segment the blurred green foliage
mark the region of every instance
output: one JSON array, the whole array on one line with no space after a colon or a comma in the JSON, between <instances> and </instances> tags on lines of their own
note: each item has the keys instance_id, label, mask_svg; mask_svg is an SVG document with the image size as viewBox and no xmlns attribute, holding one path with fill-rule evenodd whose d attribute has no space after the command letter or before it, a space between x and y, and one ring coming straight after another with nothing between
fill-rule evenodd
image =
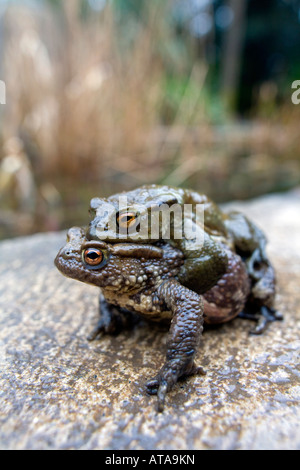
<instances>
[{"instance_id":1,"label":"blurred green foliage","mask_svg":"<svg viewBox=\"0 0 300 470\"><path fill-rule=\"evenodd\" d=\"M277 85L277 94L276 98L278 103L290 98L290 91L291 83L300 76L300 0L266 0L262 2L258 0L248 0L247 26L245 38L241 71L241 78L239 92L238 109L242 111L251 109L257 102L257 95L253 96L251 92L264 82L271 81Z\"/></svg>"},{"instance_id":2,"label":"blurred green foliage","mask_svg":"<svg viewBox=\"0 0 300 470\"><path fill-rule=\"evenodd\" d=\"M94 196L104 196L147 183L161 183L190 187L207 194L218 202L255 197L265 193L286 190L300 184L300 137L299 130L300 108L291 104L291 83L300 79L300 0L91 0L35 0L28 1L6 0L5 4L13 5L3 20L3 78L7 85L7 104L3 109L0 134L0 237L20 235L42 230L54 230L87 223L88 200Z\"/></svg>"},{"instance_id":3,"label":"blurred green foliage","mask_svg":"<svg viewBox=\"0 0 300 470\"><path fill-rule=\"evenodd\" d=\"M162 0L103 0L81 0L82 18L101 14L105 5L110 4L116 13L115 18L121 31L120 47L130 47L135 35L149 23L149 17L154 23L158 17L174 34L169 34L169 41L157 42L156 46L166 68L166 76L164 82L169 97L174 100L174 108L185 85L186 78L197 55L194 50L199 51L199 59L204 57L210 65L210 80L206 85L207 91L212 107L211 116L219 121L224 117L223 111L213 98L216 92L220 93L222 85L221 81L224 38L230 25L226 27L215 18L221 17L222 9L231 7L231 2L227 0ZM240 79L237 87L236 111L242 114L249 113L258 102L258 86L267 81L273 81L277 86L277 99L281 101L289 96L291 82L300 76L300 0L239 0L246 3L246 22L241 61ZM197 15L201 12L208 12L214 21L213 29L201 37L193 37L190 26L193 15ZM44 0L58 8L62 8L62 0ZM163 109L163 121L165 118L165 110ZM220 113L215 111L220 109Z\"/></svg>"}]
</instances>

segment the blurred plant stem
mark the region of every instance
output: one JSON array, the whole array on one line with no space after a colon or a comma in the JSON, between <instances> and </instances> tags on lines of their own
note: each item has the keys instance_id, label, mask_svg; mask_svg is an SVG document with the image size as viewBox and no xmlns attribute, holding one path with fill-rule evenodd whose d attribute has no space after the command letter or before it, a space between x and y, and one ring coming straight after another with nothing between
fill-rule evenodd
<instances>
[{"instance_id":1,"label":"blurred plant stem","mask_svg":"<svg viewBox=\"0 0 300 470\"><path fill-rule=\"evenodd\" d=\"M222 86L222 95L226 108L231 112L236 109L236 94L239 87L243 49L245 36L247 0L227 0L227 6L231 9L233 16L232 24L228 29L225 38L223 58L222 69Z\"/></svg>"},{"instance_id":2,"label":"blurred plant stem","mask_svg":"<svg viewBox=\"0 0 300 470\"><path fill-rule=\"evenodd\" d=\"M299 110L288 106L275 107L276 88L271 84L258 92L260 117L269 110L267 118L258 118L248 123L232 121L223 106L219 93L212 91L210 65L204 57L208 39L185 38L186 29L177 30L171 20L174 5L173 1L107 2L99 11L88 9L88 2L70 0L63 2L56 1L34 10L22 3L9 8L4 19L4 36L3 75L7 88L7 103L4 108L0 137L1 143L0 166L0 237L30 233L42 230L56 230L73 224L86 225L89 199L94 196L104 196L147 183L163 183L188 186L205 193L218 201L256 196L264 192L285 189L299 183ZM242 28L246 2L230 0L229 4L236 14L235 21L228 35L223 70L223 91L228 98L236 87L243 39Z\"/></svg>"}]
</instances>

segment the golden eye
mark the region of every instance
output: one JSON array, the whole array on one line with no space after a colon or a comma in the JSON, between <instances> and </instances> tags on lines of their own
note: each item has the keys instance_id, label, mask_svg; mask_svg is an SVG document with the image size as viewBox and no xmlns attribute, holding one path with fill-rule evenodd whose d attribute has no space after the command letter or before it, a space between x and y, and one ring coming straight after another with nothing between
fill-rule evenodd
<instances>
[{"instance_id":1,"label":"golden eye","mask_svg":"<svg viewBox=\"0 0 300 470\"><path fill-rule=\"evenodd\" d=\"M124 212L126 213L121 213L117 218L117 222L120 228L127 228L131 227L135 224L137 217L136 213L132 212Z\"/></svg>"},{"instance_id":2,"label":"golden eye","mask_svg":"<svg viewBox=\"0 0 300 470\"><path fill-rule=\"evenodd\" d=\"M84 259L85 263L91 266L97 266L101 264L103 260L103 254L101 250L94 248L89 248L84 251Z\"/></svg>"}]
</instances>

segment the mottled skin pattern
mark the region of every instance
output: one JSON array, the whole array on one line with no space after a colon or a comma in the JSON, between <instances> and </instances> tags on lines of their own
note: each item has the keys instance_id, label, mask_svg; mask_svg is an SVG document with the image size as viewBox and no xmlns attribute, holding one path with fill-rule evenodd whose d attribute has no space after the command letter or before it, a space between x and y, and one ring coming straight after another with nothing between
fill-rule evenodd
<instances>
[{"instance_id":1,"label":"mottled skin pattern","mask_svg":"<svg viewBox=\"0 0 300 470\"><path fill-rule=\"evenodd\" d=\"M87 238L92 240L101 239L111 243L121 242L148 243L157 242L157 238L152 238L156 225L154 219L150 220L150 211L159 210L164 207L171 207L178 204L180 208L185 204L190 204L194 210L197 203L205 208L204 243L200 249L187 249L186 245L187 241L185 237L178 239L174 238L172 220L167 219L158 221L159 226L157 230L159 238L168 242L183 252L186 260L182 275L186 282L190 284L196 279L195 287L197 291L203 293L214 285L219 278L226 272L228 260L226 254L219 241L225 239L227 234L226 228L221 217L221 213L217 213L217 206L205 196L182 189L165 186L150 185L138 188L133 191L116 194L107 199L93 198L90 204L90 212L93 218L87 231ZM148 223L147 239L140 239L138 233L121 232L114 223L117 214L127 212L135 212L141 223L146 219ZM120 209L120 198L125 197L128 205ZM195 224L195 212L190 213L191 224ZM166 233L170 230L171 239L168 239ZM185 221L187 216L185 213Z\"/></svg>"},{"instance_id":2,"label":"mottled skin pattern","mask_svg":"<svg viewBox=\"0 0 300 470\"><path fill-rule=\"evenodd\" d=\"M248 274L252 281L253 289L258 282L262 287L264 276L268 285L270 274L274 278L274 273L266 253L266 237L260 229L242 213L234 211L225 213L211 200L205 195L189 190L169 186L145 185L134 190L113 195L106 199L102 198L95 198L91 200L90 211L92 218L86 234L87 238L94 240L101 238L110 243L124 242L145 243L156 242L151 237L150 210L159 210L163 205L171 207L177 204L182 208L187 204L192 205L191 223L196 224L195 213L196 204L202 206L204 210L204 243L200 250L187 248L185 237L178 239L172 237L172 226L170 233L170 239L166 238L167 220L165 226L160 218L159 223L159 237L182 251L185 258L185 262L181 269L180 282L199 293L204 293L214 285L226 272L228 260L224 248L224 244L241 256L246 263ZM120 227L112 222L119 213L131 212L142 220L147 218L149 228L147 240L141 240L135 232L120 233ZM126 197L127 206L120 208L119 204L122 197ZM275 290L273 287L273 299L269 298L268 307L273 308Z\"/></svg>"},{"instance_id":3,"label":"mottled skin pattern","mask_svg":"<svg viewBox=\"0 0 300 470\"><path fill-rule=\"evenodd\" d=\"M168 244L144 245L128 244L109 244L102 241L86 240L84 229L74 228L69 230L67 245L58 252L55 262L57 268L65 275L83 282L92 284L101 288L101 316L99 324L89 339L94 339L101 333L115 333L125 326L134 323L137 313L149 320L170 323L165 364L154 378L147 383L147 392L158 395L158 410L163 411L166 394L181 377L203 372L202 368L195 365L194 359L199 343L204 323L220 323L228 321L238 315L244 308L251 296L251 283L244 263L239 255L224 247L228 261L226 271L213 287L202 295L183 285L180 280L180 273L185 261L184 253ZM85 255L92 248L102 253L99 264L91 266L86 261ZM270 284L274 283L274 279L270 279Z\"/></svg>"}]
</instances>

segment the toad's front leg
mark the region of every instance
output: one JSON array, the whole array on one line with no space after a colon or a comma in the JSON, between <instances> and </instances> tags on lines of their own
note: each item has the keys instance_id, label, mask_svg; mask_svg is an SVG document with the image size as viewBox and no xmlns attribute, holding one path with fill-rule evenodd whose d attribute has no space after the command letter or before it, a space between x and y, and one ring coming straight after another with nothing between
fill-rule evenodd
<instances>
[{"instance_id":1,"label":"toad's front leg","mask_svg":"<svg viewBox=\"0 0 300 470\"><path fill-rule=\"evenodd\" d=\"M163 411L166 394L178 380L181 377L195 374L197 373L204 374L203 368L195 366L194 359L203 329L203 314L204 310L201 296L183 286L177 281L173 279L165 282L160 285L157 292L159 299L163 301L172 312L173 314L171 325L167 342L167 349L166 362L154 379L147 383L147 391L151 394L157 394L158 398L158 410Z\"/></svg>"},{"instance_id":2,"label":"toad's front leg","mask_svg":"<svg viewBox=\"0 0 300 470\"><path fill-rule=\"evenodd\" d=\"M101 292L99 300L100 314L100 318L97 325L87 338L89 342L99 338L103 334L108 334L113 335L117 334L124 329L133 327L139 320L139 317L135 314L123 308L108 303L104 297Z\"/></svg>"}]
</instances>

